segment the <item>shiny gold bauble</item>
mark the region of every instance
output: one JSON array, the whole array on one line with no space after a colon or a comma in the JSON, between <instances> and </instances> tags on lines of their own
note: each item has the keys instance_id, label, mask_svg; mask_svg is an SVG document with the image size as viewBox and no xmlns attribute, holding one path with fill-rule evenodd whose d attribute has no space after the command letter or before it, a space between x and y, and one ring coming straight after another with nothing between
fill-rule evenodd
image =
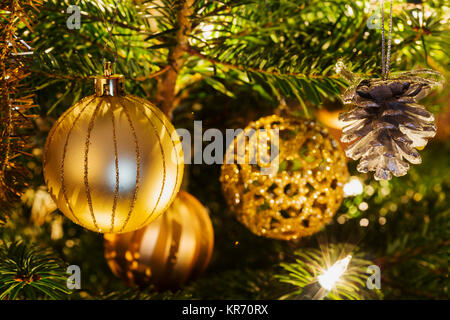
<instances>
[{"instance_id":1,"label":"shiny gold bauble","mask_svg":"<svg viewBox=\"0 0 450 320\"><path fill-rule=\"evenodd\" d=\"M177 194L182 180L184 163L181 142L172 124L158 108L146 100L125 93L123 75L106 75L95 80L96 93L83 99L74 105L59 118L48 135L44 153L44 177L50 193L61 211L74 222L92 231L103 233L120 233L133 231L143 227L154 220L167 209Z\"/></svg>"},{"instance_id":2,"label":"shiny gold bauble","mask_svg":"<svg viewBox=\"0 0 450 320\"><path fill-rule=\"evenodd\" d=\"M250 229L253 233L270 238L288 240L295 239L313 234L318 231L329 222L341 204L343 197L343 184L347 181L349 176L344 155L337 142L331 138L325 129L311 121L305 121L292 117L282 117L273 114L251 123L236 137L235 141L252 130L257 133L264 128L266 133L279 128L279 138L278 142L279 158L277 170L273 171L269 174L262 172L260 165L242 163L224 164L220 178L225 198L231 209L236 213L238 220ZM257 147L250 145L259 139L249 139L250 143L245 146L245 153ZM267 148L267 143L258 144L257 148ZM227 157L232 157L228 152L234 152L230 145L227 150Z\"/></svg>"},{"instance_id":3,"label":"shiny gold bauble","mask_svg":"<svg viewBox=\"0 0 450 320\"><path fill-rule=\"evenodd\" d=\"M338 119L339 114L342 112L342 109L336 110L328 110L324 108L322 108L317 110L317 119L324 124L327 128L331 128L335 129L342 130L344 123Z\"/></svg>"},{"instance_id":4,"label":"shiny gold bauble","mask_svg":"<svg viewBox=\"0 0 450 320\"><path fill-rule=\"evenodd\" d=\"M339 144L344 151L349 145L348 143L341 142L342 130L343 126L343 122L338 119L339 114L343 112L343 109L333 110L328 110L324 108L318 109L316 116L319 122L323 124L327 128L328 132Z\"/></svg>"},{"instance_id":5,"label":"shiny gold bauble","mask_svg":"<svg viewBox=\"0 0 450 320\"><path fill-rule=\"evenodd\" d=\"M214 239L213 227L207 211L198 200L186 192L180 191L176 198L166 213L144 228L134 232L122 234L105 234L105 257L113 273L118 277L122 279L130 286L138 285L143 286L152 284L159 290L174 289L199 276L208 265L213 251Z\"/></svg>"}]
</instances>

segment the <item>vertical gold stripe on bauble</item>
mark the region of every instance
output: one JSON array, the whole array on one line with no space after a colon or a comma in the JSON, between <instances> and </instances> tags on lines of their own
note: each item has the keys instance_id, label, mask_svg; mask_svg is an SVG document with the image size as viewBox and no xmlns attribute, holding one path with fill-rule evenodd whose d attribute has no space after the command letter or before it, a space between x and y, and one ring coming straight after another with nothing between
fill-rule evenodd
<instances>
[{"instance_id":1,"label":"vertical gold stripe on bauble","mask_svg":"<svg viewBox=\"0 0 450 320\"><path fill-rule=\"evenodd\" d=\"M132 200L131 202L129 211L126 219L122 227L119 232L122 232L129 221L130 218L134 208L137 198L137 194L139 189L140 177L140 154L139 145L136 132L130 117L129 112L126 107L124 103L123 105L120 99L118 99L119 103L122 107L126 116L131 129L135 144L136 152L136 160L137 164L136 173L136 182Z\"/></svg>"},{"instance_id":2,"label":"vertical gold stripe on bauble","mask_svg":"<svg viewBox=\"0 0 450 320\"><path fill-rule=\"evenodd\" d=\"M59 125L66 119L73 107L71 107L63 113L63 114L56 122L53 126L49 134L45 145L45 149L44 153L43 162L44 171L45 171L48 159L48 157L49 147L57 129L59 129ZM89 96L79 101L77 105L82 103L85 100L89 100L87 99L92 98L90 102L86 104L90 104L95 98L95 96Z\"/></svg>"},{"instance_id":3,"label":"vertical gold stripe on bauble","mask_svg":"<svg viewBox=\"0 0 450 320\"><path fill-rule=\"evenodd\" d=\"M68 143L73 130L82 114L86 109L89 106L90 102L86 104L85 104L83 108L76 117L69 130L63 147L63 152L60 170L61 182L61 187L63 194L64 199L68 208L70 212L77 222L79 224L83 226L85 226L84 225L75 214L70 204L68 199L65 181L65 161L67 150ZM91 101L92 102L93 98Z\"/></svg>"},{"instance_id":4,"label":"vertical gold stripe on bauble","mask_svg":"<svg viewBox=\"0 0 450 320\"><path fill-rule=\"evenodd\" d=\"M154 213L159 203L161 198L164 191L166 180L166 163L165 158L164 149L161 142L161 139L155 126L151 120L145 112L141 110L141 111L148 120L152 127L160 148L162 158L163 168L163 182L161 188L161 190L156 203L151 213L147 216L142 224L141 224L139 228L145 225L148 220ZM127 96L124 98L126 98L135 105L139 107L135 110L140 110L139 105L140 106L145 104L143 103L139 103L139 101L135 101ZM151 108L150 111L152 111Z\"/></svg>"},{"instance_id":5,"label":"vertical gold stripe on bauble","mask_svg":"<svg viewBox=\"0 0 450 320\"><path fill-rule=\"evenodd\" d=\"M151 259L154 259L157 263L154 264L154 272L152 272L154 279L163 279L165 267L165 263L163 266L162 262L167 260L166 255L167 242L172 238L171 232L173 232L169 226L171 219L167 214L163 214L158 231L159 232Z\"/></svg>"},{"instance_id":6,"label":"vertical gold stripe on bauble","mask_svg":"<svg viewBox=\"0 0 450 320\"><path fill-rule=\"evenodd\" d=\"M118 150L116 132L116 127L114 115L114 110L111 106L112 106L112 102L110 97L106 97L110 106L113 135L114 153L114 157L116 177L113 203L111 219L111 228L110 232L112 233L114 229L115 216L117 205L119 193L119 187L120 183L119 178L119 171L118 154Z\"/></svg>"},{"instance_id":7,"label":"vertical gold stripe on bauble","mask_svg":"<svg viewBox=\"0 0 450 320\"><path fill-rule=\"evenodd\" d=\"M91 133L93 129L95 119L99 109L103 102L102 98L98 98L99 101L90 120L88 127L85 144L84 167L84 177L85 189L87 200L93 223L97 231L101 231L98 226L96 220L95 215L93 210L93 206L91 196L88 178L88 157L90 141Z\"/></svg>"},{"instance_id":8,"label":"vertical gold stripe on bauble","mask_svg":"<svg viewBox=\"0 0 450 320\"><path fill-rule=\"evenodd\" d=\"M173 141L169 130L162 119L158 116L156 112L152 112L154 111L147 105L149 104L144 102L146 101L137 97L135 97L138 103L139 103L150 111L152 115L156 117L161 123L164 128L167 132L170 137L170 139L175 150L177 150L175 145ZM168 208L172 203L173 198L176 196L175 190L177 190L178 186L181 182L178 181L179 171L179 156L177 153L176 158L176 163L177 161L176 170L176 174L175 185L172 191L172 194L169 201L166 206L162 211L163 212L167 211ZM164 172L164 181L166 180L165 171ZM152 123L146 114L143 112L149 120Z\"/></svg>"},{"instance_id":9,"label":"vertical gold stripe on bauble","mask_svg":"<svg viewBox=\"0 0 450 320\"><path fill-rule=\"evenodd\" d=\"M176 156L176 172L175 185L172 191L172 193L169 199L170 199L163 211L164 213L172 203L173 200L176 195L175 190L177 190L178 186L181 182L178 181L179 169L179 160L178 158L179 156L177 152ZM169 130L162 119L160 118L156 112L153 112L154 116L159 120L164 128L167 132L170 138L173 148L177 151L177 149L173 141Z\"/></svg>"},{"instance_id":10,"label":"vertical gold stripe on bauble","mask_svg":"<svg viewBox=\"0 0 450 320\"><path fill-rule=\"evenodd\" d=\"M169 253L166 265L164 274L162 278L165 279L169 279L173 277L176 273L175 267L177 263L182 234L183 228L182 224L180 224L177 220L172 218L170 222L171 226L172 234L170 238L170 242Z\"/></svg>"}]
</instances>

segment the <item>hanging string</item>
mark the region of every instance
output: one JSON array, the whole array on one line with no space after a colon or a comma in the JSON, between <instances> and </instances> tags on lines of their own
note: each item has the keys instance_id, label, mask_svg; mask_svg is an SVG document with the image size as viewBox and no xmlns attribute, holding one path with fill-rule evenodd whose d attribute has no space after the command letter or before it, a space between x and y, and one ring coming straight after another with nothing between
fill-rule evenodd
<instances>
[{"instance_id":1,"label":"hanging string","mask_svg":"<svg viewBox=\"0 0 450 320\"><path fill-rule=\"evenodd\" d=\"M114 29L117 20L118 10L118 6L119 0L115 0L115 7L112 24L108 31L108 39L112 38L114 47L114 57L113 64L117 61L118 53L117 45L116 41L114 37L112 37L112 33ZM108 43L109 42L105 41L102 51L103 51L103 57L102 61L105 71L105 75L107 75L106 73L110 73L111 71L111 62L107 63L105 60L105 51L108 44ZM105 21L106 23L106 19L105 17Z\"/></svg>"},{"instance_id":2,"label":"hanging string","mask_svg":"<svg viewBox=\"0 0 450 320\"><path fill-rule=\"evenodd\" d=\"M388 48L386 62L386 79L389 77L390 67L391 46L392 32L392 14L393 4L393 0L391 0L390 4L390 8L389 27Z\"/></svg>"},{"instance_id":3,"label":"hanging string","mask_svg":"<svg viewBox=\"0 0 450 320\"><path fill-rule=\"evenodd\" d=\"M382 41L382 55L381 59L382 69L382 77L384 80L385 76L385 45L384 20L384 0L381 0L381 15Z\"/></svg>"},{"instance_id":4,"label":"hanging string","mask_svg":"<svg viewBox=\"0 0 450 320\"><path fill-rule=\"evenodd\" d=\"M382 35L382 76L383 80L387 80L389 76L390 66L391 47L392 29L392 18L393 0L390 1L390 12L389 21L388 40L387 57L385 54L385 35L384 28L385 30L384 19L384 0L381 0L381 13Z\"/></svg>"}]
</instances>

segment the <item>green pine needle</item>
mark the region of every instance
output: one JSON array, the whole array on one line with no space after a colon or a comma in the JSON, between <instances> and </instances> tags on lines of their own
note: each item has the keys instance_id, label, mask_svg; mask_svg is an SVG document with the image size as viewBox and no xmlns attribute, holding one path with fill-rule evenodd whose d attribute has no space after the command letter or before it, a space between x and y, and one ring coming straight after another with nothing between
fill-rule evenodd
<instances>
[{"instance_id":1,"label":"green pine needle","mask_svg":"<svg viewBox=\"0 0 450 320\"><path fill-rule=\"evenodd\" d=\"M5 299L13 300L21 298L32 299L43 295L52 299L63 299L72 292L66 288L67 275L61 263L48 250L40 248L33 248L20 241L7 243L7 242L0 243L0 300Z\"/></svg>"}]
</instances>

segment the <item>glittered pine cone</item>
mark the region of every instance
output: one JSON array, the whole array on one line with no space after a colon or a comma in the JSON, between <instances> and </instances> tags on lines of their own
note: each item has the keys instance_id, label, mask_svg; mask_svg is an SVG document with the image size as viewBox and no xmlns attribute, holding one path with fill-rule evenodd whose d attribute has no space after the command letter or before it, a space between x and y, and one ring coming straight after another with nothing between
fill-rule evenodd
<instances>
[{"instance_id":1,"label":"glittered pine cone","mask_svg":"<svg viewBox=\"0 0 450 320\"><path fill-rule=\"evenodd\" d=\"M350 112L340 114L339 119L345 123L341 140L343 142L352 144L346 149L346 155L355 160L361 159L357 169L361 172L375 171L375 180L390 180L392 175L401 176L405 175L409 169L409 165L404 159L414 164L421 163L421 157L415 148L425 146L428 140L436 135L436 127L434 123L434 116L421 105L416 102L430 93L432 88L441 84L442 80L426 78L433 75L437 78L441 75L431 70L420 70L422 71L403 73L396 77L388 80L376 79L363 79L356 85L348 89L343 96L344 103L355 107Z\"/></svg>"}]
</instances>

